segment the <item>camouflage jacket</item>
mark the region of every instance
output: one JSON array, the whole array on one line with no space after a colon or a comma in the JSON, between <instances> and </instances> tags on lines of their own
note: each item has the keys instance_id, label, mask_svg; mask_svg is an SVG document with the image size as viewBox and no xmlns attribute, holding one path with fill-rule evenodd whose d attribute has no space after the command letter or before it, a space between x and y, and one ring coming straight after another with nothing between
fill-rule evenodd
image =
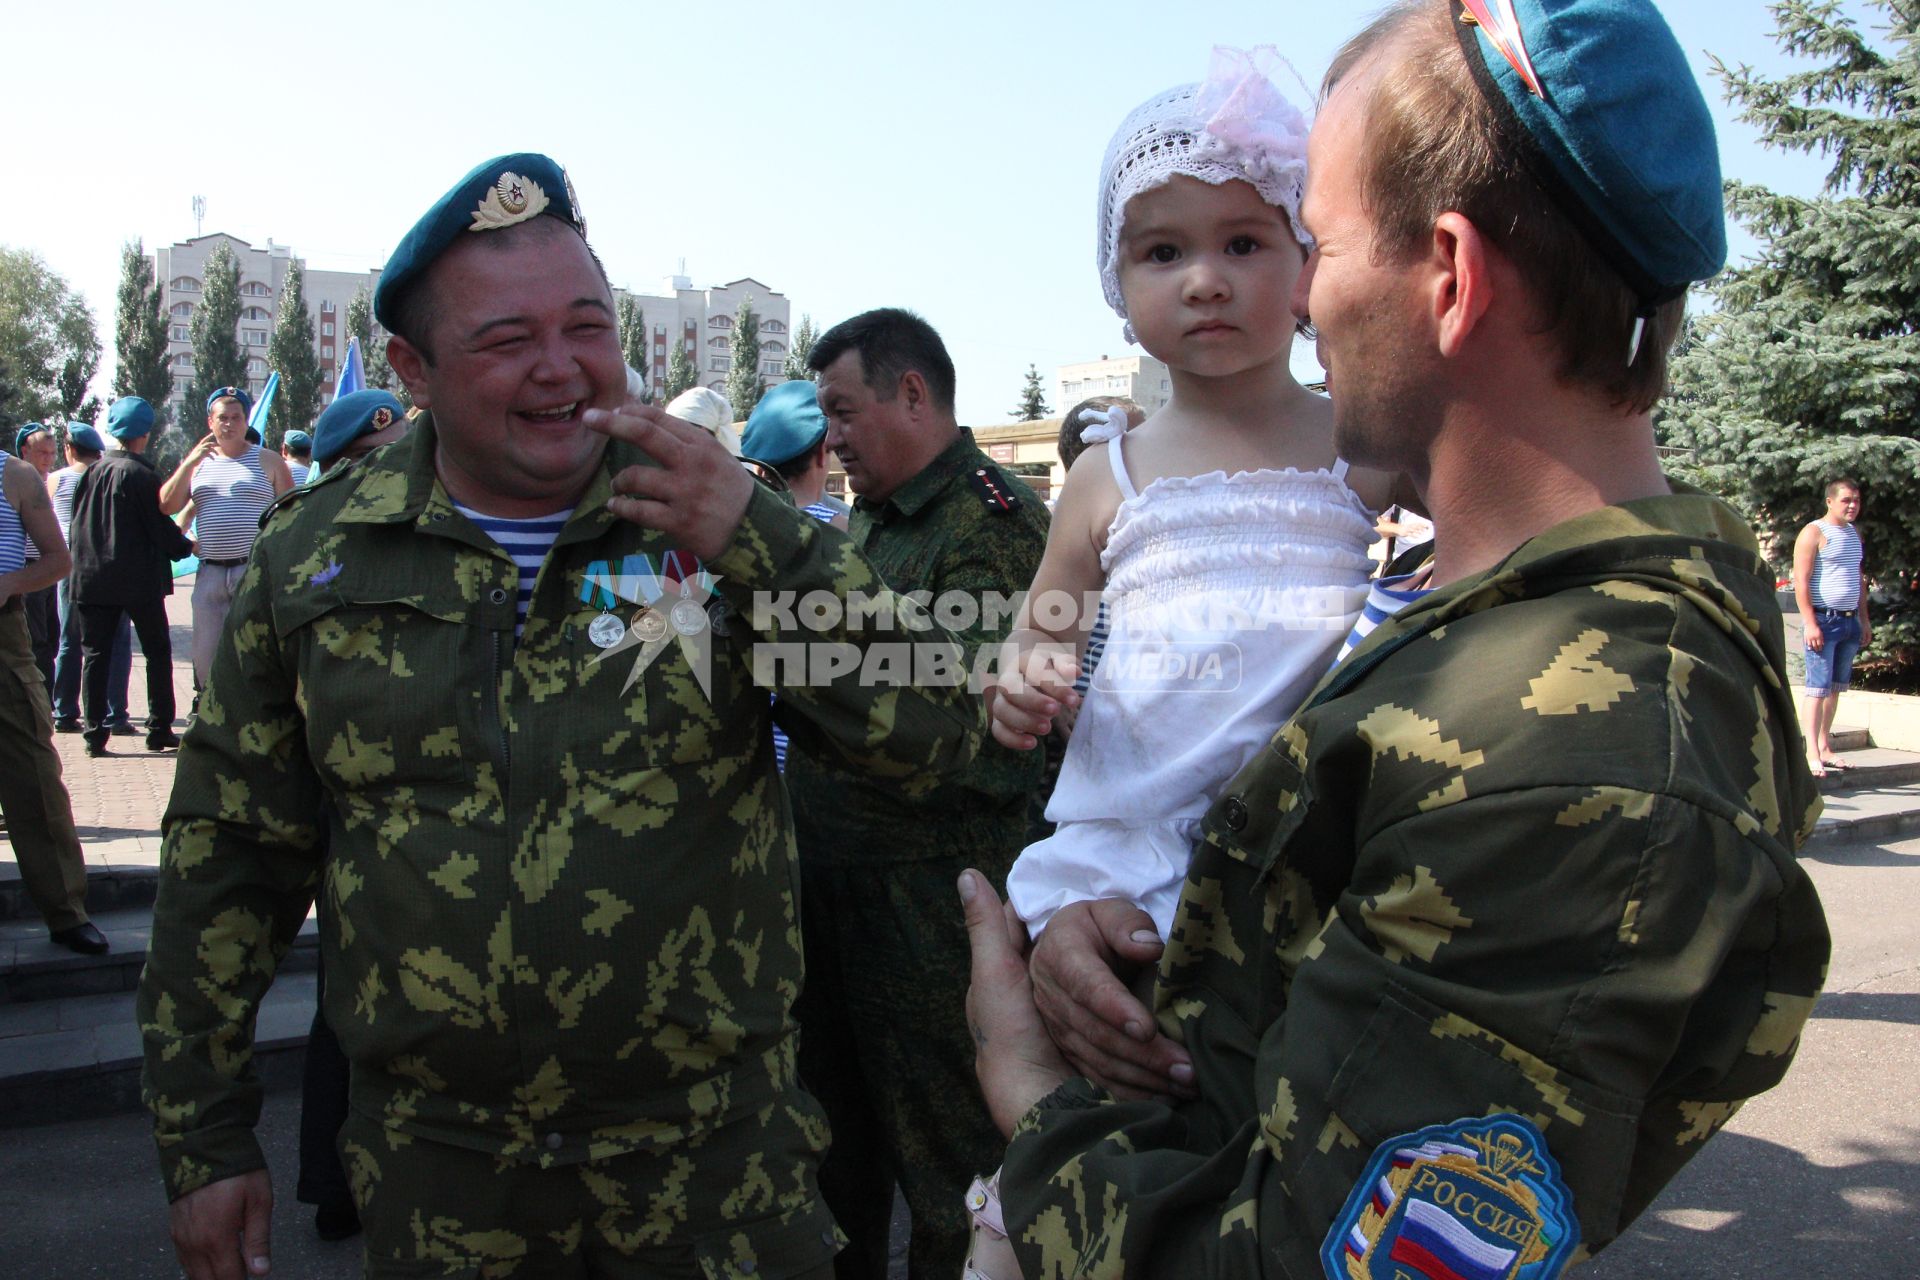
<instances>
[{"instance_id":1,"label":"camouflage jacket","mask_svg":"<svg viewBox=\"0 0 1920 1280\"><path fill-rule=\"evenodd\" d=\"M880 591L883 584L844 536L758 490L728 548L706 568L718 577L709 696L679 644L668 644L628 688L637 649L602 656L588 631L603 612L586 579L593 565L646 555L658 568L669 545L606 510L611 474L645 456L617 442L548 555L516 642L517 567L455 509L433 472L434 426L425 417L407 439L291 495L268 515L233 604L228 635L181 753L166 823L154 934L139 997L149 1099L171 1195L262 1164L251 1130L261 1101L249 1064L254 1011L323 880L319 814L328 813L322 940L329 1020L352 1063L354 1108L412 1134L548 1165L679 1143L776 1100L794 1082L791 1006L803 976L790 819L773 764L769 694L752 682L751 646L781 635L756 629L755 590ZM912 782L965 766L985 730L978 702L961 688L867 688L856 670L828 686L782 689L787 712L845 752L852 767ZM804 638L859 648L900 639L912 609ZM954 648L937 628L910 638Z\"/></svg>"},{"instance_id":2,"label":"camouflage jacket","mask_svg":"<svg viewBox=\"0 0 1920 1280\"><path fill-rule=\"evenodd\" d=\"M1025 484L989 460L964 429L952 444L884 502L856 501L848 532L893 590L923 598L962 641L970 668L981 647L1004 639L1012 627L1019 597L1033 581L1045 544L1049 518L1044 506ZM859 774L812 745L804 731L796 732L787 775L806 856L846 861L902 861L949 854L971 854L1002 875L1024 842L1029 803L1042 778L1045 752L1013 752L988 739L972 766L926 793L908 792L894 780Z\"/></svg>"},{"instance_id":3,"label":"camouflage jacket","mask_svg":"<svg viewBox=\"0 0 1920 1280\"><path fill-rule=\"evenodd\" d=\"M1114 1101L1083 1080L1068 1083L1022 1119L1008 1153L1001 1191L1027 1280L1069 1276L1321 1276L1320 1248L1377 1149L1422 1127L1511 1112L1537 1124L1565 1179L1587 1253L1614 1238L1745 1099L1781 1080L1823 979L1829 939L1817 895L1794 855L1819 813L1784 677L1780 609L1744 521L1711 498L1677 495L1610 507L1547 530L1488 573L1440 589L1378 627L1210 807L1158 979L1157 1016L1193 1055L1199 1101L1179 1107Z\"/></svg>"}]
</instances>

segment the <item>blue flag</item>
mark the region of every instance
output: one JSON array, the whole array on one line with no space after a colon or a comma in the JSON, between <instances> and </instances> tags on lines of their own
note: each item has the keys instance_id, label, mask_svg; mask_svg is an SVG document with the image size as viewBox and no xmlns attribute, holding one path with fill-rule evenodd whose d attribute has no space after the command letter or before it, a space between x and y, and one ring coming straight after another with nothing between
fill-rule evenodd
<instances>
[{"instance_id":1,"label":"blue flag","mask_svg":"<svg viewBox=\"0 0 1920 1280\"><path fill-rule=\"evenodd\" d=\"M279 376L277 372L271 373L249 417L249 426L264 435L268 414L278 388Z\"/></svg>"},{"instance_id":2,"label":"blue flag","mask_svg":"<svg viewBox=\"0 0 1920 1280\"><path fill-rule=\"evenodd\" d=\"M356 338L350 339L343 361L334 395L335 400L342 396L365 389L366 384L362 359Z\"/></svg>"}]
</instances>

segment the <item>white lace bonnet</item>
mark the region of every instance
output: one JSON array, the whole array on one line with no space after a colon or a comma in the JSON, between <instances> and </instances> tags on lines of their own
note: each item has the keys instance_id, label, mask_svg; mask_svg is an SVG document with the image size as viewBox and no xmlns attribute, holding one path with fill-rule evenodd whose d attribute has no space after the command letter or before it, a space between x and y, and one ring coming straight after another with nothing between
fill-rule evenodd
<instances>
[{"instance_id":1,"label":"white lace bonnet","mask_svg":"<svg viewBox=\"0 0 1920 1280\"><path fill-rule=\"evenodd\" d=\"M1248 181L1268 203L1284 210L1298 240L1310 249L1312 241L1300 224L1298 212L1304 186L1309 119L1274 83L1274 73L1283 70L1311 100L1293 67L1269 44L1246 51L1215 47L1207 80L1162 91L1129 113L1109 144L1103 161L1099 196L1097 257L1105 298L1121 318L1127 315L1118 280L1116 255L1127 201L1182 174L1216 185L1235 180Z\"/></svg>"}]
</instances>

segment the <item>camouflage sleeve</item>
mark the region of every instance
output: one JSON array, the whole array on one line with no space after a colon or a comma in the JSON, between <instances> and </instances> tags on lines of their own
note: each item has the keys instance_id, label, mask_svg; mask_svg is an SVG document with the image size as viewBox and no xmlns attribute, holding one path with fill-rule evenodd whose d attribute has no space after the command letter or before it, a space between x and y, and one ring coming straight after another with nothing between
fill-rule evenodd
<instances>
[{"instance_id":1,"label":"camouflage sleeve","mask_svg":"<svg viewBox=\"0 0 1920 1280\"><path fill-rule=\"evenodd\" d=\"M1511 1112L1537 1125L1568 1189L1586 1253L1612 1240L1744 1100L1783 1076L1821 981L1828 939L1807 879L1782 873L1780 846L1672 796L1566 787L1489 794L1398 821L1371 835L1317 935L1296 935L1294 980L1283 984L1271 911L1292 871L1215 856L1189 880L1181 927L1212 932L1173 940L1239 957L1250 989L1222 994L1194 987L1172 1002L1196 1060L1201 1101L1183 1108L1110 1101L1080 1081L1034 1108L1009 1148L1001 1189L1025 1276L1321 1276L1319 1251L1381 1144L1434 1125ZM1267 912L1234 913L1241 894L1266 899Z\"/></svg>"},{"instance_id":2,"label":"camouflage sleeve","mask_svg":"<svg viewBox=\"0 0 1920 1280\"><path fill-rule=\"evenodd\" d=\"M983 647L1005 640L1018 616L1018 599L1035 577L1047 533L1017 512L1003 516L990 516L970 530L958 553L941 564L933 594L935 619L953 627L971 672ZM999 798L1029 795L1040 785L1046 762L1046 751L1013 751L988 737L962 781L968 789Z\"/></svg>"},{"instance_id":3,"label":"camouflage sleeve","mask_svg":"<svg viewBox=\"0 0 1920 1280\"><path fill-rule=\"evenodd\" d=\"M850 762L880 777L927 781L956 772L973 759L986 733L983 702L969 687L959 645L919 604L893 592L845 534L802 514L769 490L758 488L729 546L707 566L717 576L717 590L746 622L748 635L734 638L760 686L776 690L786 711L781 721L795 738L825 740Z\"/></svg>"},{"instance_id":4,"label":"camouflage sleeve","mask_svg":"<svg viewBox=\"0 0 1920 1280\"><path fill-rule=\"evenodd\" d=\"M318 878L320 789L308 760L300 713L272 621L269 558L258 553L236 592L227 626L230 642L222 648L180 753L174 786L163 824L160 881L148 959L138 988L137 1011L144 1049L143 1097L151 1111L170 1200L208 1183L265 1166L254 1134L262 1093L251 1067L255 1011L313 901Z\"/></svg>"}]
</instances>

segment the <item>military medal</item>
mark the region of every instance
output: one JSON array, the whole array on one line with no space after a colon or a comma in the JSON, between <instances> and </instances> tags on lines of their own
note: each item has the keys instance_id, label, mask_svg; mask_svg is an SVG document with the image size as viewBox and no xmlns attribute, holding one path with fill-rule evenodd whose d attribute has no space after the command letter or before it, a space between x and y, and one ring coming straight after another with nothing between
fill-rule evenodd
<instances>
[{"instance_id":1,"label":"military medal","mask_svg":"<svg viewBox=\"0 0 1920 1280\"><path fill-rule=\"evenodd\" d=\"M662 639L668 634L668 623L660 614L649 608L636 615L632 627L633 633L644 643L653 643Z\"/></svg>"},{"instance_id":2,"label":"military medal","mask_svg":"<svg viewBox=\"0 0 1920 1280\"><path fill-rule=\"evenodd\" d=\"M588 638L598 649L607 649L618 643L627 631L627 625L611 612L603 612L590 623L588 629Z\"/></svg>"},{"instance_id":3,"label":"military medal","mask_svg":"<svg viewBox=\"0 0 1920 1280\"><path fill-rule=\"evenodd\" d=\"M706 611L698 602L689 597L684 597L672 607L670 615L674 630L684 636L694 636L706 629L708 622Z\"/></svg>"}]
</instances>

